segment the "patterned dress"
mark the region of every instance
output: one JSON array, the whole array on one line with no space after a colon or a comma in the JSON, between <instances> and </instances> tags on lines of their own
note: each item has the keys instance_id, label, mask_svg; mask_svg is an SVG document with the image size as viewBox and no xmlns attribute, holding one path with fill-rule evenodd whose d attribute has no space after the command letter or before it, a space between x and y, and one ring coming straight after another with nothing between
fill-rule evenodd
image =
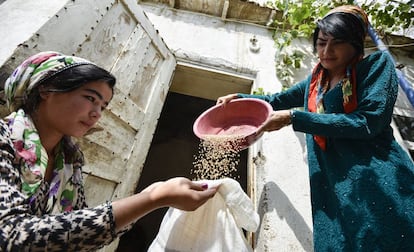
<instances>
[{"instance_id":1,"label":"patterned dress","mask_svg":"<svg viewBox=\"0 0 414 252\"><path fill-rule=\"evenodd\" d=\"M16 150L10 138L10 130L4 121L0 121L0 244L0 251L93 251L113 241L120 233L116 234L112 208L110 202L91 208L87 208L84 195L83 186L77 187L77 198L71 211L62 213L52 213L48 207L50 184L43 180L33 197L26 196L22 191L22 181L19 166L15 165Z\"/></svg>"},{"instance_id":2,"label":"patterned dress","mask_svg":"<svg viewBox=\"0 0 414 252\"><path fill-rule=\"evenodd\" d=\"M348 114L344 114L342 89L339 85L325 93L323 98L325 114L308 113L308 95L311 76L284 92L265 96L239 94L239 97L254 97L266 100L277 110L299 107L304 107L304 111L294 110L292 118L293 130L307 133L307 143L315 251L414 251L414 166L410 157L395 141L390 123L398 90L398 80L390 56L383 52L375 52L357 64L357 94L358 104L356 110ZM315 142L313 135L325 136L327 140L326 151L322 150Z\"/></svg>"}]
</instances>

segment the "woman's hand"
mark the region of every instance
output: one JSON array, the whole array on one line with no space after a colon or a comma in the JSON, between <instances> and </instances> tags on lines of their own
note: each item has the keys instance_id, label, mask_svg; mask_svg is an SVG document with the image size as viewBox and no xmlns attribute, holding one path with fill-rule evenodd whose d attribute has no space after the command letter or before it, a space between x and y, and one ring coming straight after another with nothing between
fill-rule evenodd
<instances>
[{"instance_id":1,"label":"woman's hand","mask_svg":"<svg viewBox=\"0 0 414 252\"><path fill-rule=\"evenodd\" d=\"M232 100L237 98L238 97L237 94L230 94L228 95L219 97L217 100L216 105L222 104L224 106Z\"/></svg>"},{"instance_id":2,"label":"woman's hand","mask_svg":"<svg viewBox=\"0 0 414 252\"><path fill-rule=\"evenodd\" d=\"M199 182L194 182L186 178L178 177L162 182L157 182L150 185L141 192L131 196L112 202L113 213L116 225L116 231L120 230L152 211L164 207L172 207L187 211L191 211L195 210L202 205L209 199L214 196L218 188L214 187L208 188L206 184L202 184Z\"/></svg>"},{"instance_id":3,"label":"woman's hand","mask_svg":"<svg viewBox=\"0 0 414 252\"><path fill-rule=\"evenodd\" d=\"M273 111L271 115L268 118L258 129L256 133L260 134L266 131L273 131L278 130L290 124L291 124L291 115L290 110L281 110L277 111Z\"/></svg>"},{"instance_id":4,"label":"woman's hand","mask_svg":"<svg viewBox=\"0 0 414 252\"><path fill-rule=\"evenodd\" d=\"M217 190L217 188L208 188L208 184L203 184L196 182L191 181L187 178L177 177L168 180L164 182L157 182L144 189L143 192L148 192L153 200L159 202L163 206L167 206L177 208L182 210L191 211L196 210L200 206L206 202L209 198L213 197Z\"/></svg>"}]
</instances>

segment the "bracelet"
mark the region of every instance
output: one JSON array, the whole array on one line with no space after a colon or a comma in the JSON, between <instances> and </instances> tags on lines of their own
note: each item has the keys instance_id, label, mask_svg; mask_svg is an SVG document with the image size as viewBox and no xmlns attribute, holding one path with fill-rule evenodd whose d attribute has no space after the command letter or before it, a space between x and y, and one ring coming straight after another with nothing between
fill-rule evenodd
<instances>
[{"instance_id":1,"label":"bracelet","mask_svg":"<svg viewBox=\"0 0 414 252\"><path fill-rule=\"evenodd\" d=\"M290 110L290 124L292 124L292 120L294 116L293 111L294 113L294 110Z\"/></svg>"}]
</instances>

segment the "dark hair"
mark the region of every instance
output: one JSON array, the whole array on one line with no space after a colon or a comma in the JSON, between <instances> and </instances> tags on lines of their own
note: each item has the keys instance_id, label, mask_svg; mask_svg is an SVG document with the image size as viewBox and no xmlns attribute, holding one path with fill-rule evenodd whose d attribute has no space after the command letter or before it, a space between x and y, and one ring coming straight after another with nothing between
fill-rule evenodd
<instances>
[{"instance_id":1,"label":"dark hair","mask_svg":"<svg viewBox=\"0 0 414 252\"><path fill-rule=\"evenodd\" d=\"M359 55L364 55L364 45L365 33L363 25L358 17L350 13L339 12L335 12L325 17L317 23L313 36L313 44L315 52L316 50L316 45L318 37L319 31L330 35L336 39L339 39L349 43L354 47Z\"/></svg>"},{"instance_id":2,"label":"dark hair","mask_svg":"<svg viewBox=\"0 0 414 252\"><path fill-rule=\"evenodd\" d=\"M88 83L96 81L105 81L112 90L116 82L116 78L110 73L104 69L92 64L81 64L66 69L51 76L47 77L39 82L39 84L31 91L26 100L23 106L23 108L27 114L32 114L37 108L41 100L39 87L43 86L46 92L68 92L73 91Z\"/></svg>"}]
</instances>

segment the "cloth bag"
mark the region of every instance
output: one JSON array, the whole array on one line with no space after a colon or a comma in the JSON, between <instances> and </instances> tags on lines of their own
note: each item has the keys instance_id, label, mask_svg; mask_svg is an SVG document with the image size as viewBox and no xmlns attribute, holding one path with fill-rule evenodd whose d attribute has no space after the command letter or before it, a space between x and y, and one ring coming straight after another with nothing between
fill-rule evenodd
<instances>
[{"instance_id":1,"label":"cloth bag","mask_svg":"<svg viewBox=\"0 0 414 252\"><path fill-rule=\"evenodd\" d=\"M253 251L251 246L248 243L243 233L242 228L248 231L255 232L259 225L260 219L249 197L245 194L240 185L237 181L230 178L226 178L218 180L212 180L202 181L210 187L219 185L219 189L215 196L195 211L189 212L173 208L169 208L163 219L158 233L149 248L148 252L175 251L183 252L187 251L218 252L234 251L243 252Z\"/></svg>"}]
</instances>

